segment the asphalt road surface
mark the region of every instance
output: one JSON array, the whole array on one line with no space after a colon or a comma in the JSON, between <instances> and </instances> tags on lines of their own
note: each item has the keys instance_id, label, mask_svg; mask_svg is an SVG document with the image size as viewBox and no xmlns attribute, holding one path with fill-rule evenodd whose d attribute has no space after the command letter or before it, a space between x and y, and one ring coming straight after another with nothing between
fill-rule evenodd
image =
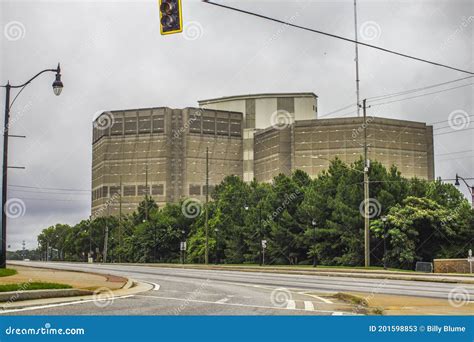
<instances>
[{"instance_id":1,"label":"asphalt road surface","mask_svg":"<svg viewBox=\"0 0 474 342\"><path fill-rule=\"evenodd\" d=\"M93 301L77 302L65 305L57 304L3 312L9 315L185 315L346 315L361 314L360 308L334 299L332 295L338 292L364 292L369 296L375 293L416 296L417 297L448 298L449 292L460 285L454 284L428 282L308 275L279 274L271 273L193 269L167 268L153 266L129 265L65 263L21 262L24 266L46 266L57 269L86 271L123 276L153 285L151 290L129 296L110 298L103 301ZM469 293L470 297L474 299L474 285L462 285Z\"/></svg>"}]
</instances>

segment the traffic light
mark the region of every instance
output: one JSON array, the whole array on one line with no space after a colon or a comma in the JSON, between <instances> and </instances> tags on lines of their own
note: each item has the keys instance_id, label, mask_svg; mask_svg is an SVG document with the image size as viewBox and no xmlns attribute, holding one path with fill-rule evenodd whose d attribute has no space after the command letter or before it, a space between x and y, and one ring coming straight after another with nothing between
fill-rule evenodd
<instances>
[{"instance_id":1,"label":"traffic light","mask_svg":"<svg viewBox=\"0 0 474 342\"><path fill-rule=\"evenodd\" d=\"M160 31L162 35L177 33L182 32L183 28L182 19L181 0L159 0L160 18Z\"/></svg>"}]
</instances>

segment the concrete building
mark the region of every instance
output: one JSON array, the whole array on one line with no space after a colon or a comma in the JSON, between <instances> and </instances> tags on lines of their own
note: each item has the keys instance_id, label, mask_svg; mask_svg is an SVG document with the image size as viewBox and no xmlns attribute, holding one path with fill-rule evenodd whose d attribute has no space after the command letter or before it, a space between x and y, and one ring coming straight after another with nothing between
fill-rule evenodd
<instances>
[{"instance_id":1,"label":"concrete building","mask_svg":"<svg viewBox=\"0 0 474 342\"><path fill-rule=\"evenodd\" d=\"M293 171L299 169L314 177L327 168L331 160L337 157L347 163L356 162L363 154L363 118L359 117L352 118L341 118L297 121L282 128L270 127L255 133L255 177L257 181L269 182L280 173L289 174ZM405 177L416 177L430 180L434 179L433 138L433 128L423 123L374 117L368 117L367 122L367 131L369 150L369 159L378 161L388 168L395 164Z\"/></svg>"},{"instance_id":2,"label":"concrete building","mask_svg":"<svg viewBox=\"0 0 474 342\"><path fill-rule=\"evenodd\" d=\"M217 110L206 110L198 108L172 109L163 107L104 112L94 121L93 136L92 184L92 213L97 216L118 214L120 210L124 213L133 211L148 192L161 207L168 202L176 202L185 197L192 197L204 201L205 193L205 170L206 148L209 149L210 186L220 183L225 176L233 174L241 176L243 172L242 153L242 113Z\"/></svg>"},{"instance_id":3,"label":"concrete building","mask_svg":"<svg viewBox=\"0 0 474 342\"><path fill-rule=\"evenodd\" d=\"M266 128L270 126L278 127L288 125L296 120L317 119L317 96L313 93L276 93L270 94L266 94L257 94L223 97L198 101L199 106L203 108L241 112L244 120L243 143L243 180L250 183L254 178L254 135L257 130Z\"/></svg>"},{"instance_id":4,"label":"concrete building","mask_svg":"<svg viewBox=\"0 0 474 342\"><path fill-rule=\"evenodd\" d=\"M227 97L199 101L200 108L173 109L164 107L123 110L104 112L96 118L93 125L92 196L92 213L97 216L112 215L134 211L148 192L160 206L189 197L204 201L206 176L205 172L206 148L209 149L209 177L211 189L229 175L236 175L248 182L253 180L269 182L280 173L289 174L298 168L315 177L328 166L329 161L337 157L348 163L358 160L363 152L363 118L317 119L317 96L312 93L291 93L287 94L263 94ZM418 177L424 179L434 179L433 139L433 128L424 123L373 117L367 119L369 159L379 161L387 167L395 164L405 177Z\"/></svg>"}]
</instances>

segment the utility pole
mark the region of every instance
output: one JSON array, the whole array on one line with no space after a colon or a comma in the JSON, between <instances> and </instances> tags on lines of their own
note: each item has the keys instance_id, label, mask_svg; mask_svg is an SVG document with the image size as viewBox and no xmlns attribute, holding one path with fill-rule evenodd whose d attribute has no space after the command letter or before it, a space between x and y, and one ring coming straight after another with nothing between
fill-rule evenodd
<instances>
[{"instance_id":1,"label":"utility pole","mask_svg":"<svg viewBox=\"0 0 474 342\"><path fill-rule=\"evenodd\" d=\"M206 192L205 213L205 264L207 265L209 261L209 250L208 221L208 209L209 187L209 149L210 148L206 147Z\"/></svg>"},{"instance_id":2,"label":"utility pole","mask_svg":"<svg viewBox=\"0 0 474 342\"><path fill-rule=\"evenodd\" d=\"M146 204L145 211L145 218L147 223L148 221L148 163L146 164L145 173L145 206Z\"/></svg>"},{"instance_id":3,"label":"utility pole","mask_svg":"<svg viewBox=\"0 0 474 342\"><path fill-rule=\"evenodd\" d=\"M363 117L364 139L364 240L365 262L365 267L370 267L370 249L369 214L369 174L368 176L369 168L368 150L367 137L367 131L366 108L366 99L363 100Z\"/></svg>"},{"instance_id":4,"label":"utility pole","mask_svg":"<svg viewBox=\"0 0 474 342\"><path fill-rule=\"evenodd\" d=\"M89 218L89 258L92 258L92 223L92 214Z\"/></svg>"},{"instance_id":5,"label":"utility pole","mask_svg":"<svg viewBox=\"0 0 474 342\"><path fill-rule=\"evenodd\" d=\"M119 264L121 261L122 241L122 175L120 175L120 181L119 200L119 243L119 247L120 251L118 254Z\"/></svg>"},{"instance_id":6,"label":"utility pole","mask_svg":"<svg viewBox=\"0 0 474 342\"><path fill-rule=\"evenodd\" d=\"M358 45L358 32L357 11L357 5L356 0L354 0L354 13L355 35L355 53L356 75L356 85L357 107L357 114L359 118L360 116L360 92L359 81L360 83L359 76L359 66Z\"/></svg>"},{"instance_id":7,"label":"utility pole","mask_svg":"<svg viewBox=\"0 0 474 342\"><path fill-rule=\"evenodd\" d=\"M108 240L109 230L108 225L106 225L105 230L104 247L103 263L106 263L107 261L108 244Z\"/></svg>"},{"instance_id":8,"label":"utility pole","mask_svg":"<svg viewBox=\"0 0 474 342\"><path fill-rule=\"evenodd\" d=\"M108 222L106 222L105 232L103 254L103 263L106 263L107 261L108 245L108 241L109 231ZM110 205L107 210L107 220L110 216L110 209L109 211Z\"/></svg>"}]
</instances>

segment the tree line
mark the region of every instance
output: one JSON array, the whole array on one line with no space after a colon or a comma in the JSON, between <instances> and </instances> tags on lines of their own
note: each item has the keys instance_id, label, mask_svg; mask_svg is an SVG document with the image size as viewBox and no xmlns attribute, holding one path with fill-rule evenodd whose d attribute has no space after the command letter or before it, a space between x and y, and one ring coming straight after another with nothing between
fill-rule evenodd
<instances>
[{"instance_id":1,"label":"tree line","mask_svg":"<svg viewBox=\"0 0 474 342\"><path fill-rule=\"evenodd\" d=\"M290 176L281 174L274 178L272 183L244 183L238 176L227 176L213 191L207 208L208 216L207 239L205 207L203 203L191 198L159 208L151 196L146 196L133 213L121 217L111 216L84 220L74 225L58 224L44 229L38 237L40 255L51 260L86 261L90 250L96 262L104 259L104 240L108 229L107 262L123 262L204 263L207 240L210 262L232 264L261 263L265 252L265 264L360 266L364 264L364 206L369 205L371 240L371 265L382 266L384 261L388 267L412 269L417 261L431 261L435 258L451 258L466 257L467 250L472 247L474 232L474 210L455 186L437 181L404 178L394 165L388 169L378 162L373 162L369 171L370 187L370 200L363 201L363 160L348 164L336 158L330 164L328 169L312 180L304 171L297 170ZM179 245L183 241L187 242L187 250L182 252ZM263 252L262 240L267 242ZM387 249L384 253L384 237Z\"/></svg>"}]
</instances>

